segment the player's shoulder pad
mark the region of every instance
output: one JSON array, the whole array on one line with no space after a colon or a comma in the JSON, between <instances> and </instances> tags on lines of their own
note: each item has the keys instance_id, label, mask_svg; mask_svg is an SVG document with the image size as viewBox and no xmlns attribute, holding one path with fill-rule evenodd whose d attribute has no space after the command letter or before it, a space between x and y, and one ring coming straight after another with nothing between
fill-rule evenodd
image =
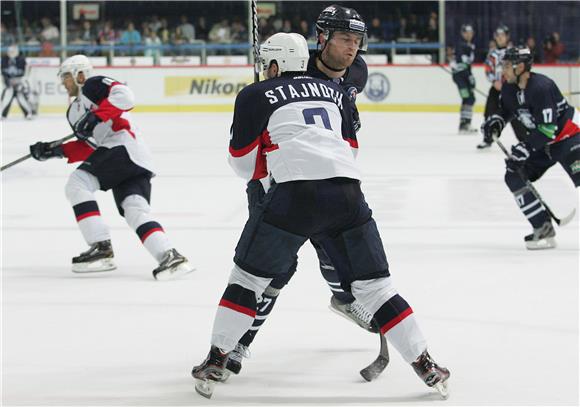
<instances>
[{"instance_id":1,"label":"player's shoulder pad","mask_svg":"<svg viewBox=\"0 0 580 407\"><path fill-rule=\"evenodd\" d=\"M107 77L103 76L94 76L87 79L83 85L81 89L83 94L95 104L100 104L100 102L108 96L110 90L110 86L114 81Z\"/></svg>"},{"instance_id":2,"label":"player's shoulder pad","mask_svg":"<svg viewBox=\"0 0 580 407\"><path fill-rule=\"evenodd\" d=\"M357 55L354 60L353 63L349 69L348 77L346 79L346 84L350 85L354 85L359 93L363 90L366 85L368 78L368 68L366 63L361 55Z\"/></svg>"}]
</instances>

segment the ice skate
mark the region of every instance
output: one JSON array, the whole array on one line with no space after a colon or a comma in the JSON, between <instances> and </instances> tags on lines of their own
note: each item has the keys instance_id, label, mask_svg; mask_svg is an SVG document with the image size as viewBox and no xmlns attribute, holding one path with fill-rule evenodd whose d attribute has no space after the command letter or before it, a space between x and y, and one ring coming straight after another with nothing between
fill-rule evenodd
<instances>
[{"instance_id":1,"label":"ice skate","mask_svg":"<svg viewBox=\"0 0 580 407\"><path fill-rule=\"evenodd\" d=\"M91 245L89 249L78 256L72 258L72 271L76 273L86 273L110 271L116 269L116 266L114 262L114 254L110 240L104 240L106 241L97 242Z\"/></svg>"},{"instance_id":2,"label":"ice skate","mask_svg":"<svg viewBox=\"0 0 580 407\"><path fill-rule=\"evenodd\" d=\"M479 129L471 127L471 124L469 123L461 123L459 127L458 134L461 135L469 135L478 133Z\"/></svg>"},{"instance_id":3,"label":"ice skate","mask_svg":"<svg viewBox=\"0 0 580 407\"><path fill-rule=\"evenodd\" d=\"M194 367L191 374L196 381L195 388L198 393L204 397L211 399L216 382L223 381L223 377L226 370L226 365L228 361L228 353L224 353L219 347L211 346L210 351L208 355L201 365Z\"/></svg>"},{"instance_id":4,"label":"ice skate","mask_svg":"<svg viewBox=\"0 0 580 407\"><path fill-rule=\"evenodd\" d=\"M526 248L529 250L539 250L555 248L556 246L555 235L555 231L551 221L547 221L539 228L535 228L532 234L525 236L524 241L525 239Z\"/></svg>"},{"instance_id":5,"label":"ice skate","mask_svg":"<svg viewBox=\"0 0 580 407\"><path fill-rule=\"evenodd\" d=\"M375 327L372 326L371 321L373 316L365 309L361 303L355 300L353 303L343 303L334 296L331 299L329 308L336 313L340 315L364 329L370 332L374 333L378 332Z\"/></svg>"},{"instance_id":6,"label":"ice skate","mask_svg":"<svg viewBox=\"0 0 580 407\"><path fill-rule=\"evenodd\" d=\"M195 270L189 263L185 257L178 253L176 249L170 249L165 254L159 266L153 270L153 275L156 280L169 280L178 278Z\"/></svg>"},{"instance_id":7,"label":"ice skate","mask_svg":"<svg viewBox=\"0 0 580 407\"><path fill-rule=\"evenodd\" d=\"M230 352L226 367L226 373L229 372L237 375L241 371L242 365L242 358L250 358L250 352L249 348L245 346L238 342L235 349L231 352ZM225 381L229 377L229 373L228 373L226 377L221 381Z\"/></svg>"},{"instance_id":8,"label":"ice skate","mask_svg":"<svg viewBox=\"0 0 580 407\"><path fill-rule=\"evenodd\" d=\"M477 149L485 149L490 148L492 144L484 141L477 145Z\"/></svg>"},{"instance_id":9,"label":"ice skate","mask_svg":"<svg viewBox=\"0 0 580 407\"><path fill-rule=\"evenodd\" d=\"M416 373L427 386L435 388L439 393L443 399L447 399L449 397L448 386L447 382L450 375L449 370L436 364L426 349L417 359L416 361L411 364Z\"/></svg>"}]
</instances>

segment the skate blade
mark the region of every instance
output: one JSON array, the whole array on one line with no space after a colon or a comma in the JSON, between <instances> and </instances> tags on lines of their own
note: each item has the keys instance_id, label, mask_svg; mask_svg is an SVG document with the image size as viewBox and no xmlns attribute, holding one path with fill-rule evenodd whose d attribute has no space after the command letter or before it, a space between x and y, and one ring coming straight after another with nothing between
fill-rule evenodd
<instances>
[{"instance_id":1,"label":"skate blade","mask_svg":"<svg viewBox=\"0 0 580 407\"><path fill-rule=\"evenodd\" d=\"M225 369L221 376L219 380L219 382L224 383L228 380L232 372L226 369Z\"/></svg>"},{"instance_id":2,"label":"skate blade","mask_svg":"<svg viewBox=\"0 0 580 407\"><path fill-rule=\"evenodd\" d=\"M536 242L532 241L528 242L526 242L526 248L529 250L542 250L556 248L557 244L554 238L544 238L546 239L541 239Z\"/></svg>"},{"instance_id":3,"label":"skate blade","mask_svg":"<svg viewBox=\"0 0 580 407\"><path fill-rule=\"evenodd\" d=\"M115 270L116 266L113 259L109 258L105 259L101 259L93 262L87 263L72 263L72 272L77 273L89 273L110 271Z\"/></svg>"},{"instance_id":4,"label":"skate blade","mask_svg":"<svg viewBox=\"0 0 580 407\"><path fill-rule=\"evenodd\" d=\"M166 270L162 271L158 273L154 276L156 280L161 281L167 281L177 279L192 272L197 270L186 261Z\"/></svg>"},{"instance_id":5,"label":"skate blade","mask_svg":"<svg viewBox=\"0 0 580 407\"><path fill-rule=\"evenodd\" d=\"M449 395L449 390L447 381L443 382L440 382L436 383L433 387L440 395L444 400L448 399Z\"/></svg>"},{"instance_id":6,"label":"skate blade","mask_svg":"<svg viewBox=\"0 0 580 407\"><path fill-rule=\"evenodd\" d=\"M215 386L215 382L211 380L208 380L196 379L195 389L197 393L204 397L208 399L211 399Z\"/></svg>"}]
</instances>

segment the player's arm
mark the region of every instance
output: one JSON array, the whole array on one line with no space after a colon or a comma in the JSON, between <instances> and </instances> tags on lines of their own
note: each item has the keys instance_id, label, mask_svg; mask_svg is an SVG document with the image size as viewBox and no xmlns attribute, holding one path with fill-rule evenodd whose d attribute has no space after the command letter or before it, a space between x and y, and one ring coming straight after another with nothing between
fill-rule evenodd
<instances>
[{"instance_id":1,"label":"player's arm","mask_svg":"<svg viewBox=\"0 0 580 407\"><path fill-rule=\"evenodd\" d=\"M30 153L33 158L39 161L44 161L53 158L67 158L69 163L84 161L91 155L94 150L94 148L84 141L80 140L72 141L64 144L59 140L51 142L38 142L30 146Z\"/></svg>"},{"instance_id":2,"label":"player's arm","mask_svg":"<svg viewBox=\"0 0 580 407\"><path fill-rule=\"evenodd\" d=\"M134 109L135 99L134 95L129 87L121 83L106 77L94 77L88 79L82 89L83 94L94 103L98 107L86 113L74 126L75 133L80 139L85 140L91 137L94 129L99 123L119 118L123 113Z\"/></svg>"},{"instance_id":3,"label":"player's arm","mask_svg":"<svg viewBox=\"0 0 580 407\"><path fill-rule=\"evenodd\" d=\"M343 108L341 111L342 122L341 126L341 130L342 138L349 143L352 153L356 159L358 152L358 142L355 127L353 120L352 114L350 113L355 106L354 104L347 95L343 95Z\"/></svg>"},{"instance_id":4,"label":"player's arm","mask_svg":"<svg viewBox=\"0 0 580 407\"><path fill-rule=\"evenodd\" d=\"M513 118L513 113L509 110L508 106L504 106L503 99L505 96L505 87L501 94L499 98L499 108L497 112L489 117L487 119L481 126L481 131L484 136L484 141L490 145L493 141L494 137L499 138L501 134L507 123L509 123Z\"/></svg>"},{"instance_id":5,"label":"player's arm","mask_svg":"<svg viewBox=\"0 0 580 407\"><path fill-rule=\"evenodd\" d=\"M529 131L528 143L532 149L537 150L543 148L546 144L554 141L559 130L557 124L557 104L555 95L558 93L553 82L550 87L542 87L538 88L530 95L532 103L532 113L536 128Z\"/></svg>"},{"instance_id":6,"label":"player's arm","mask_svg":"<svg viewBox=\"0 0 580 407\"><path fill-rule=\"evenodd\" d=\"M254 179L264 178L267 174L263 152L263 141L267 120L265 109L260 107L259 99L260 95L253 91L253 88L246 87L238 94L235 104L233 122L230 131L230 140L229 147L228 162L236 174L248 182Z\"/></svg>"}]
</instances>

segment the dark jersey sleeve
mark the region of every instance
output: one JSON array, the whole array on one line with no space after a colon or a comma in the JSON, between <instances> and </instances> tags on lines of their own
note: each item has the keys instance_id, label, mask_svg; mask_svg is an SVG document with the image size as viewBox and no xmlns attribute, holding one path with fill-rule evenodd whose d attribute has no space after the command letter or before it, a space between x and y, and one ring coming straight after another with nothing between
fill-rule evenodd
<instances>
[{"instance_id":1,"label":"dark jersey sleeve","mask_svg":"<svg viewBox=\"0 0 580 407\"><path fill-rule=\"evenodd\" d=\"M116 81L108 77L100 76L95 76L87 79L85 83L82 88L82 93L90 100L98 106L109 94L110 88L113 83Z\"/></svg>"},{"instance_id":2,"label":"dark jersey sleeve","mask_svg":"<svg viewBox=\"0 0 580 407\"><path fill-rule=\"evenodd\" d=\"M368 68L363 58L359 55L357 55L352 65L348 68L348 73L342 85L345 90L353 86L355 87L358 93L361 93L366 85L368 78Z\"/></svg>"},{"instance_id":3,"label":"dark jersey sleeve","mask_svg":"<svg viewBox=\"0 0 580 407\"><path fill-rule=\"evenodd\" d=\"M564 99L554 82L550 80L546 80L531 89L530 98L531 112L536 128L531 130L528 141L535 150L541 148L546 144L554 140L558 131L557 122L558 115L557 106L557 102Z\"/></svg>"}]
</instances>

